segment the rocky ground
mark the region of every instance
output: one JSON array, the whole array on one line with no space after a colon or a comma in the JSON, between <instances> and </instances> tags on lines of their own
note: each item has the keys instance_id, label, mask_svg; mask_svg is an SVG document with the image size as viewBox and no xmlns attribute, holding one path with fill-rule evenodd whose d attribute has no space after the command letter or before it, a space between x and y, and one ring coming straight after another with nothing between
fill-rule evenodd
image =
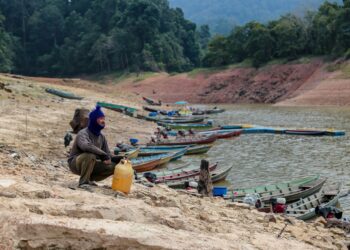
<instances>
[{"instance_id":1,"label":"rocky ground","mask_svg":"<svg viewBox=\"0 0 350 250\"><path fill-rule=\"evenodd\" d=\"M134 183L130 196L125 196L110 190L111 179L105 180L100 186L89 191L76 188L78 177L69 172L66 162L67 149L63 145L63 135L70 129L68 124L73 115L75 108L84 107L91 109L98 100L112 102L140 107L139 96L121 91L111 85L101 85L76 79L37 79L0 75L0 249L288 249L346 249L349 239L344 231L335 228L327 229L322 220L310 224L277 216L272 216L256 212L248 207L231 203L217 198L201 198L179 191L171 190L162 185L151 187L147 187L141 183ZM154 124L134 119L112 111L105 110L108 126L105 130L111 149L116 141L136 137L145 142L155 128ZM67 100L47 94L43 89L48 86L70 91L85 97L82 101ZM286 224L284 232L279 234Z\"/></svg>"}]
</instances>

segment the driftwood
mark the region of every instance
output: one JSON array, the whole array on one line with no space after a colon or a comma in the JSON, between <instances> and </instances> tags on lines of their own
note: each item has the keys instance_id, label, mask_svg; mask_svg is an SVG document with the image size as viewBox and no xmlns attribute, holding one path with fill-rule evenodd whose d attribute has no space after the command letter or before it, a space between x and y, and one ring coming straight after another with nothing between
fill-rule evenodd
<instances>
[{"instance_id":1,"label":"driftwood","mask_svg":"<svg viewBox=\"0 0 350 250\"><path fill-rule=\"evenodd\" d=\"M326 226L327 228L336 227L344 230L345 232L350 233L350 222L340 220L336 219L327 219L327 223Z\"/></svg>"},{"instance_id":2,"label":"driftwood","mask_svg":"<svg viewBox=\"0 0 350 250\"><path fill-rule=\"evenodd\" d=\"M197 189L199 194L204 195L202 196L212 197L212 189L213 189L211 177L209 169L209 162L205 160L202 160L201 162L199 180Z\"/></svg>"}]
</instances>

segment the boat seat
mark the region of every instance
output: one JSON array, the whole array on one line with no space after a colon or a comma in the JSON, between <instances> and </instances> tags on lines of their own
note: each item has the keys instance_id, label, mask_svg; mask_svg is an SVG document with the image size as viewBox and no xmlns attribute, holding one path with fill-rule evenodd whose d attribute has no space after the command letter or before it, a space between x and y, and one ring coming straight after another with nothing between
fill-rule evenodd
<instances>
[{"instance_id":1,"label":"boat seat","mask_svg":"<svg viewBox=\"0 0 350 250\"><path fill-rule=\"evenodd\" d=\"M334 196L338 194L338 191L336 190L329 190L331 191L326 191L325 190L324 195L329 196Z\"/></svg>"}]
</instances>

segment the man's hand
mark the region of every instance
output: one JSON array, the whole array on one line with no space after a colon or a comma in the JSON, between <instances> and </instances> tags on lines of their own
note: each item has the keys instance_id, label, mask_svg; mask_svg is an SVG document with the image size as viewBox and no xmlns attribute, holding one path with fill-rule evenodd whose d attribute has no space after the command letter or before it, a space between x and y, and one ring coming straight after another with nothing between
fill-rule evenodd
<instances>
[{"instance_id":1,"label":"man's hand","mask_svg":"<svg viewBox=\"0 0 350 250\"><path fill-rule=\"evenodd\" d=\"M110 165L112 163L111 160L112 159L109 159L102 162L106 165Z\"/></svg>"}]
</instances>

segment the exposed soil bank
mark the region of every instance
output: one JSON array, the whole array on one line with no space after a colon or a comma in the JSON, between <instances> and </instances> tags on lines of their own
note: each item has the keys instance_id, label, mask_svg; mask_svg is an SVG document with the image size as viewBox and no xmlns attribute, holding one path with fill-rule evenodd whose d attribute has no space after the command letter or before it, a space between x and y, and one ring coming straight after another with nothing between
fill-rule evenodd
<instances>
[{"instance_id":1,"label":"exposed soil bank","mask_svg":"<svg viewBox=\"0 0 350 250\"><path fill-rule=\"evenodd\" d=\"M263 103L287 105L350 105L350 78L342 77L339 71L331 73L327 70L329 64L325 63L320 59L314 59L307 63L291 63L287 64L266 66L260 69L246 68L235 68L213 73L199 73L194 76L190 76L186 74L182 74L171 76L166 74L162 74L137 82L127 81L117 85L120 89L161 100L164 102L173 102L181 100L186 100L192 103Z\"/></svg>"},{"instance_id":2,"label":"exposed soil bank","mask_svg":"<svg viewBox=\"0 0 350 250\"><path fill-rule=\"evenodd\" d=\"M106 180L91 192L76 189L78 177L69 172L66 162L66 149L63 145L63 136L69 128L68 124L76 107L92 108L97 100L101 100L140 107L140 102L132 101L135 96L116 90L112 87L78 80L42 79L15 78L0 75L0 81L3 85L0 96L0 249L304 249L346 249L347 236L341 229L326 229L323 224L319 222L309 224L294 220L288 222L281 216L268 217L245 206L234 205L220 199L198 198L173 190L161 185L150 188L139 184L134 185L131 193L127 198L110 190L111 179ZM137 120L112 111L104 110L107 116L107 126L105 132L111 148L117 140L130 138L136 136L144 142L156 126L152 123ZM81 101L66 100L45 93L44 88L48 86L71 91L86 98ZM287 222L289 224L280 238L276 238Z\"/></svg>"}]
</instances>

